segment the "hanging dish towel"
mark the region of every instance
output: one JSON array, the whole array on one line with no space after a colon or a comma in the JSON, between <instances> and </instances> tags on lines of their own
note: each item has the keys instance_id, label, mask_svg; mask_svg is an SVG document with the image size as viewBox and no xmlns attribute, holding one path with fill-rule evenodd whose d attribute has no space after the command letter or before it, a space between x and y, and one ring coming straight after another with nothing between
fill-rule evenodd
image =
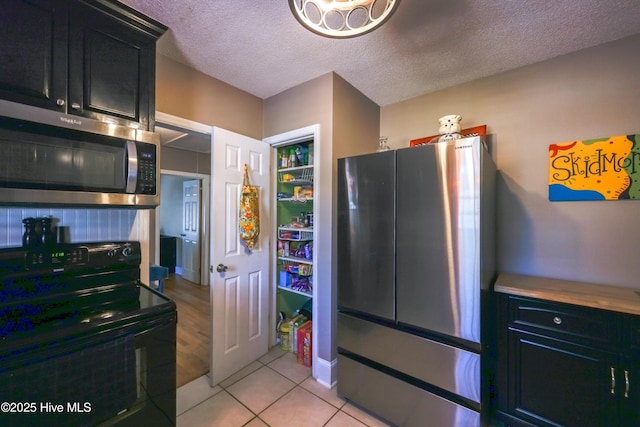
<instances>
[{"instance_id":1,"label":"hanging dish towel","mask_svg":"<svg viewBox=\"0 0 640 427\"><path fill-rule=\"evenodd\" d=\"M259 223L259 210L258 187L249 184L248 167L246 163L244 166L244 178L240 202L239 225L240 238L244 241L247 249L253 249L257 241L260 232Z\"/></svg>"}]
</instances>

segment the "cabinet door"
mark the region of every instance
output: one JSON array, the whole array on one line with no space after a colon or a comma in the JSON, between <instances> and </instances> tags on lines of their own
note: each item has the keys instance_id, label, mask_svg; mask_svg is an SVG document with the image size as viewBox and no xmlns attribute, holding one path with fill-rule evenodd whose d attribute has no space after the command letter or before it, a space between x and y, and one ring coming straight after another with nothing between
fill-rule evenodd
<instances>
[{"instance_id":1,"label":"cabinet door","mask_svg":"<svg viewBox=\"0 0 640 427\"><path fill-rule=\"evenodd\" d=\"M121 21L110 17L105 13L85 5L79 4L70 11L69 100L69 113L81 115L95 119L120 118L123 122L132 121L141 123L143 129L149 129L149 115L154 103L153 98L155 63L155 39Z\"/></svg>"},{"instance_id":2,"label":"cabinet door","mask_svg":"<svg viewBox=\"0 0 640 427\"><path fill-rule=\"evenodd\" d=\"M640 316L624 315L624 322L625 350L620 369L620 376L621 388L620 392L621 400L621 425L626 426L640 426Z\"/></svg>"},{"instance_id":3,"label":"cabinet door","mask_svg":"<svg viewBox=\"0 0 640 427\"><path fill-rule=\"evenodd\" d=\"M617 357L610 353L587 347L574 345L563 341L548 339L541 336L512 330L509 334L509 347L508 376L509 412L518 417L539 426L597 426L612 425L612 420L617 420L617 406L619 385L611 377L616 375Z\"/></svg>"},{"instance_id":4,"label":"cabinet door","mask_svg":"<svg viewBox=\"0 0 640 427\"><path fill-rule=\"evenodd\" d=\"M58 106L57 101L63 102L66 98L67 54L67 15L65 2L58 0L5 0L0 9L0 38L2 45L0 52L0 98L20 103L46 108L64 110L64 104Z\"/></svg>"},{"instance_id":5,"label":"cabinet door","mask_svg":"<svg viewBox=\"0 0 640 427\"><path fill-rule=\"evenodd\" d=\"M617 372L620 385L617 391L620 401L620 412L621 426L635 427L640 426L640 357L637 355L624 358Z\"/></svg>"}]
</instances>

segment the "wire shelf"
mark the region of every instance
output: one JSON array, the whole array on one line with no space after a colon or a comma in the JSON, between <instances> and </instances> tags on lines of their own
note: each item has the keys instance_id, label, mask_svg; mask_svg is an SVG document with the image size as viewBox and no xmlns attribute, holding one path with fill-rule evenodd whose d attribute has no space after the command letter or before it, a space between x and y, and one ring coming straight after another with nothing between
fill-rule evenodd
<instances>
[{"instance_id":1,"label":"wire shelf","mask_svg":"<svg viewBox=\"0 0 640 427\"><path fill-rule=\"evenodd\" d=\"M308 241L313 240L313 231L308 229L304 229L288 228L282 227L278 229L278 235L280 240L299 241Z\"/></svg>"},{"instance_id":2,"label":"wire shelf","mask_svg":"<svg viewBox=\"0 0 640 427\"><path fill-rule=\"evenodd\" d=\"M279 182L288 184L297 185L313 185L313 167L302 167L300 168L291 168L284 170L279 171L278 178Z\"/></svg>"}]
</instances>

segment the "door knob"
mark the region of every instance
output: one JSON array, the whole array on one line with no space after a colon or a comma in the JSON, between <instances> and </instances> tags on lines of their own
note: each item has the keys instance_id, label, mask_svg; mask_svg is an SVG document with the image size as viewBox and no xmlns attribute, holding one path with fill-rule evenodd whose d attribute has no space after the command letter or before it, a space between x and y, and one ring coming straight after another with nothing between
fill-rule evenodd
<instances>
[{"instance_id":1,"label":"door knob","mask_svg":"<svg viewBox=\"0 0 640 427\"><path fill-rule=\"evenodd\" d=\"M216 271L222 273L222 272L226 272L228 268L227 266L222 264L218 264L216 268Z\"/></svg>"}]
</instances>

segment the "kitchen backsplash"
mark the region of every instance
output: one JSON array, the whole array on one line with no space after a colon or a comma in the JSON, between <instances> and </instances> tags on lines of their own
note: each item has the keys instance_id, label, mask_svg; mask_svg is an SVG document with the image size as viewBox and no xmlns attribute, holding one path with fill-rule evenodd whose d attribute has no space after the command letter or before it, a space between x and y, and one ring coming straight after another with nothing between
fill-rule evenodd
<instances>
[{"instance_id":1,"label":"kitchen backsplash","mask_svg":"<svg viewBox=\"0 0 640 427\"><path fill-rule=\"evenodd\" d=\"M0 248L21 246L24 229L22 219L30 217L52 217L54 226L69 226L69 241L76 243L95 241L124 241L130 239L137 213L135 209L111 209L47 208L0 207Z\"/></svg>"}]
</instances>

